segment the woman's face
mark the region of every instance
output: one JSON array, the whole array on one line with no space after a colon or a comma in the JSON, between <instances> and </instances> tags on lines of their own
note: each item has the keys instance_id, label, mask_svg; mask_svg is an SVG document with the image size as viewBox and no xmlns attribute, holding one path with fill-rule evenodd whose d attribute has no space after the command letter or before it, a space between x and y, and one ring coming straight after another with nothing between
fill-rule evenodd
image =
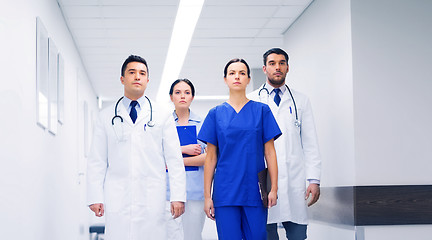
<instances>
[{"instance_id":1,"label":"woman's face","mask_svg":"<svg viewBox=\"0 0 432 240\"><path fill-rule=\"evenodd\" d=\"M189 108L193 99L191 87L186 83L182 81L181 81L174 86L172 95L170 96L171 100L174 104L176 109L181 108Z\"/></svg>"},{"instance_id":2,"label":"woman's face","mask_svg":"<svg viewBox=\"0 0 432 240\"><path fill-rule=\"evenodd\" d=\"M241 90L245 91L247 86L248 85L250 81L250 77L248 77L247 68L245 64L241 62L234 62L228 66L227 73L226 77L224 78L225 82L231 91L232 90Z\"/></svg>"}]
</instances>

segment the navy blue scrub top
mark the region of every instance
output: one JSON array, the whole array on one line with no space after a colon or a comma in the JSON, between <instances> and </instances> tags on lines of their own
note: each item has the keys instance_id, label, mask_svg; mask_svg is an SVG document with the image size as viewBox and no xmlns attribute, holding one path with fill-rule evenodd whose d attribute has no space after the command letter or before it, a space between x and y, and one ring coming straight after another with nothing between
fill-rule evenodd
<instances>
[{"instance_id":1,"label":"navy blue scrub top","mask_svg":"<svg viewBox=\"0 0 432 240\"><path fill-rule=\"evenodd\" d=\"M198 139L206 143L211 143L217 147L217 163L214 177L213 194L213 199L214 207L227 206L262 206L258 184L258 172L265 168L264 149L264 144L272 139L277 139L282 133L269 107L265 104L251 100L245 104L241 110L237 113L232 106L225 102L211 109L205 119L198 135Z\"/></svg>"}]
</instances>

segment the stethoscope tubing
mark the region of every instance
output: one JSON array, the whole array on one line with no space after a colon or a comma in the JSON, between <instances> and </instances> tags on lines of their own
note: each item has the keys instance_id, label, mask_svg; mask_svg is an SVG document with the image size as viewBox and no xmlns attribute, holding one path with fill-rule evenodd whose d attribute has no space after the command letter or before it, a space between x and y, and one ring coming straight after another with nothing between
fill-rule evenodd
<instances>
[{"instance_id":1,"label":"stethoscope tubing","mask_svg":"<svg viewBox=\"0 0 432 240\"><path fill-rule=\"evenodd\" d=\"M117 113L117 109L119 102L124 98L122 95L121 99L120 97L116 103L115 108L115 113L113 118L112 119L112 125L114 125L114 120L117 118L119 118L123 124L123 118L119 115Z\"/></svg>"},{"instance_id":2,"label":"stethoscope tubing","mask_svg":"<svg viewBox=\"0 0 432 240\"><path fill-rule=\"evenodd\" d=\"M114 112L115 113L113 118L112 119L112 124L114 127L114 120L117 118L119 118L123 124L123 119L119 114L118 116L117 110L119 102L125 97L123 96L117 100L115 107ZM150 119L146 125L150 127L153 127L155 125L152 119L152 105L150 99L146 96L144 96L147 100L149 104L150 108Z\"/></svg>"},{"instance_id":3,"label":"stethoscope tubing","mask_svg":"<svg viewBox=\"0 0 432 240\"><path fill-rule=\"evenodd\" d=\"M294 98L290 89L287 85L286 83L285 85L288 91L293 102L295 112L296 122L296 127L298 123L299 126L300 124L300 120L299 122L297 108ZM261 95L261 91L265 90L265 91L267 95L267 98L270 94L270 93L266 87L265 88L266 83L264 83L263 87L260 89L258 93L258 97L262 96Z\"/></svg>"}]
</instances>

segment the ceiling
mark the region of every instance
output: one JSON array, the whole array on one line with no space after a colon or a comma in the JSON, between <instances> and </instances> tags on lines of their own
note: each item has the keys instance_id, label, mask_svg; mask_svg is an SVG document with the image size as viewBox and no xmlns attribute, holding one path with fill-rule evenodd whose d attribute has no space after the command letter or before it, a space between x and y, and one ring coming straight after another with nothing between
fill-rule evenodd
<instances>
[{"instance_id":1,"label":"ceiling","mask_svg":"<svg viewBox=\"0 0 432 240\"><path fill-rule=\"evenodd\" d=\"M161 78L179 2L178 0L57 0L66 20L84 64L89 78L97 95L104 101L113 101L123 94L123 89L119 79L121 66L124 60L131 54L139 55L145 58L148 62L150 82L145 93L154 99L158 90L158 83ZM251 68L262 68L262 54L270 48L283 46L283 34L288 28L302 13L313 0L206 0L199 19L179 77L191 79L197 90L197 96L204 96L227 95L227 89L223 81L223 68L230 59L237 57L244 58L249 64Z\"/></svg>"}]
</instances>

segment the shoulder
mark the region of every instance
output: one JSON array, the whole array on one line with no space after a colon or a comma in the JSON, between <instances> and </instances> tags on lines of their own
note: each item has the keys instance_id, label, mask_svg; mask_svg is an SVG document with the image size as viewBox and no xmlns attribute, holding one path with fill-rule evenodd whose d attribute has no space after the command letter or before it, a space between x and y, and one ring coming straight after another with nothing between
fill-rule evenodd
<instances>
[{"instance_id":1,"label":"shoulder","mask_svg":"<svg viewBox=\"0 0 432 240\"><path fill-rule=\"evenodd\" d=\"M149 98L149 101L151 104L153 114L157 117L165 119L166 118L173 118L174 120L173 112L173 108L169 103L161 102L157 102Z\"/></svg>"},{"instance_id":2,"label":"shoulder","mask_svg":"<svg viewBox=\"0 0 432 240\"><path fill-rule=\"evenodd\" d=\"M216 111L221 107L218 107L221 105L219 105L217 106L216 106L212 108L208 111L207 117L213 117L216 113Z\"/></svg>"},{"instance_id":3,"label":"shoulder","mask_svg":"<svg viewBox=\"0 0 432 240\"><path fill-rule=\"evenodd\" d=\"M192 125L199 124L202 122L202 118L198 115L194 113L194 112L190 110L189 123L190 125L191 121L195 123Z\"/></svg>"},{"instance_id":4,"label":"shoulder","mask_svg":"<svg viewBox=\"0 0 432 240\"><path fill-rule=\"evenodd\" d=\"M251 104L253 108L266 111L270 111L270 107L267 104L259 102L254 100L250 100L251 103L249 104Z\"/></svg>"},{"instance_id":5,"label":"shoulder","mask_svg":"<svg viewBox=\"0 0 432 240\"><path fill-rule=\"evenodd\" d=\"M194 112L191 110L190 111L190 117L189 115L190 120L197 121L197 122L201 122L202 120L202 118Z\"/></svg>"},{"instance_id":6,"label":"shoulder","mask_svg":"<svg viewBox=\"0 0 432 240\"><path fill-rule=\"evenodd\" d=\"M298 108L303 108L309 105L310 103L310 101L307 95L294 89L291 89L291 92L296 103Z\"/></svg>"},{"instance_id":7,"label":"shoulder","mask_svg":"<svg viewBox=\"0 0 432 240\"><path fill-rule=\"evenodd\" d=\"M116 104L114 103L112 103L110 104L102 109L102 110L99 111L99 116L102 117L106 117L112 115L112 117L114 117L116 108L115 110ZM118 105L120 105L122 103L120 102ZM118 106L118 107L119 108L121 106Z\"/></svg>"},{"instance_id":8,"label":"shoulder","mask_svg":"<svg viewBox=\"0 0 432 240\"><path fill-rule=\"evenodd\" d=\"M259 98L259 93L262 87L263 86L259 86L261 87L247 94L247 97L250 99L255 100Z\"/></svg>"},{"instance_id":9,"label":"shoulder","mask_svg":"<svg viewBox=\"0 0 432 240\"><path fill-rule=\"evenodd\" d=\"M308 98L306 94L305 96L305 94L294 89L290 89L293 95L293 97L300 100L300 99L303 100L307 100Z\"/></svg>"},{"instance_id":10,"label":"shoulder","mask_svg":"<svg viewBox=\"0 0 432 240\"><path fill-rule=\"evenodd\" d=\"M226 112L226 110L227 106L223 103L221 104L220 104L214 107L209 110L207 115L206 118L207 119L211 118L214 119L216 118L218 114L220 114L224 112Z\"/></svg>"},{"instance_id":11,"label":"shoulder","mask_svg":"<svg viewBox=\"0 0 432 240\"><path fill-rule=\"evenodd\" d=\"M222 103L216 106L211 109L210 109L209 113L212 112L217 112L223 110L225 110L228 106L229 105L225 102L223 103Z\"/></svg>"}]
</instances>

